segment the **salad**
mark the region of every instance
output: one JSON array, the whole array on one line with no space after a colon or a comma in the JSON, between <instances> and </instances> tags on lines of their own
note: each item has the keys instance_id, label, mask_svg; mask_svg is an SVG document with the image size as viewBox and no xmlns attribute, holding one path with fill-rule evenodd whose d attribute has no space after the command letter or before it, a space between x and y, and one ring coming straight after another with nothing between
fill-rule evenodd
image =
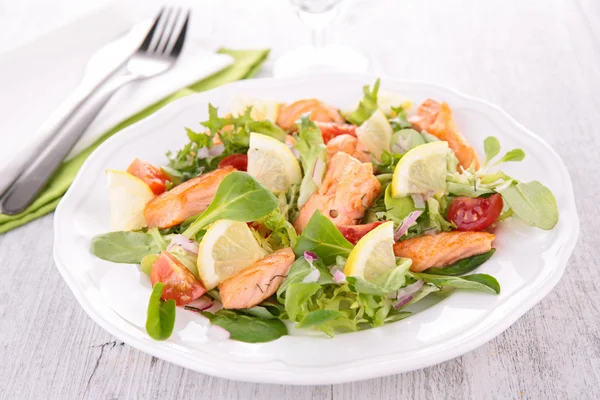
<instances>
[{"instance_id":1,"label":"salad","mask_svg":"<svg viewBox=\"0 0 600 400\"><path fill-rule=\"evenodd\" d=\"M456 290L472 290L497 295L502 288L494 277L473 271L495 254L494 233L509 218L518 218L528 225L549 230L557 224L559 216L556 201L550 190L538 181L522 182L498 169L503 163L523 161L525 152L516 148L502 154L500 143L494 136L484 139L485 154L480 158L459 131L448 103L430 99L417 106L398 94L379 93L380 80L364 88L364 95L354 109L342 111L317 99L304 99L285 104L269 99L240 95L233 98L232 112L224 115L209 103L208 119L197 129L186 128L189 141L181 150L167 153L168 162L160 167L135 158L126 170L107 170L111 232L94 236L90 248L97 257L116 263L135 263L151 279L152 291L148 305L146 330L153 339L166 340L173 331L177 306L207 318L210 337L255 343L274 340L288 333L289 328L318 330L329 336L385 325L409 317L415 310L414 304L429 296L443 297Z\"/></svg>"}]
</instances>

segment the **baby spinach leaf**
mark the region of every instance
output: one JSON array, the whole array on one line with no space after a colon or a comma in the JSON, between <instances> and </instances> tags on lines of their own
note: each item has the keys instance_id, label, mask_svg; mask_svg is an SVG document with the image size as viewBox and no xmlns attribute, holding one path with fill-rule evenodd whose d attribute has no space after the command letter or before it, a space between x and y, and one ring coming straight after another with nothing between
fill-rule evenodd
<instances>
[{"instance_id":1,"label":"baby spinach leaf","mask_svg":"<svg viewBox=\"0 0 600 400\"><path fill-rule=\"evenodd\" d=\"M158 259L159 255L157 254L152 254L145 256L141 261L141 265L140 267L142 272L143 272L149 276L151 272L152 267L155 261Z\"/></svg>"},{"instance_id":2,"label":"baby spinach leaf","mask_svg":"<svg viewBox=\"0 0 600 400\"><path fill-rule=\"evenodd\" d=\"M294 249L294 251L297 257L302 256L306 250L313 252L327 265L335 264L336 256L348 257L354 245L347 241L334 224L317 209L313 214L307 225L302 232Z\"/></svg>"},{"instance_id":3,"label":"baby spinach leaf","mask_svg":"<svg viewBox=\"0 0 600 400\"><path fill-rule=\"evenodd\" d=\"M369 85L364 85L363 90L364 96L357 109L350 113L345 116L346 120L352 124L356 125L360 125L368 119L370 118L374 111L378 110L378 93L380 85L380 79L377 79L371 91Z\"/></svg>"},{"instance_id":4,"label":"baby spinach leaf","mask_svg":"<svg viewBox=\"0 0 600 400\"><path fill-rule=\"evenodd\" d=\"M478 283L486 286L490 288L497 294L499 294L501 290L500 284L498 282L495 278L489 275L485 274L473 274L471 275L463 276L462 278L468 281Z\"/></svg>"},{"instance_id":5,"label":"baby spinach leaf","mask_svg":"<svg viewBox=\"0 0 600 400\"><path fill-rule=\"evenodd\" d=\"M257 317L264 319L276 319L280 314L279 308L274 306L267 306L263 304L246 309L238 310L242 313Z\"/></svg>"},{"instance_id":6,"label":"baby spinach leaf","mask_svg":"<svg viewBox=\"0 0 600 400\"><path fill-rule=\"evenodd\" d=\"M176 310L176 304L175 300L171 299L165 302L161 298L161 296L164 286L163 282L157 282L154 286L148 305L146 327L147 332L154 340L165 340L170 337L174 327Z\"/></svg>"},{"instance_id":7,"label":"baby spinach leaf","mask_svg":"<svg viewBox=\"0 0 600 400\"><path fill-rule=\"evenodd\" d=\"M221 219L228 219L247 222L257 220L266 216L279 206L279 201L268 189L245 172L235 171L225 177L219 186L213 200L207 209L184 231L183 235L189 238L194 237L201 229L214 222Z\"/></svg>"},{"instance_id":8,"label":"baby spinach leaf","mask_svg":"<svg viewBox=\"0 0 600 400\"><path fill-rule=\"evenodd\" d=\"M522 161L525 157L525 152L521 149L513 149L506 153L496 164L499 164L505 162L509 162Z\"/></svg>"},{"instance_id":9,"label":"baby spinach leaf","mask_svg":"<svg viewBox=\"0 0 600 400\"><path fill-rule=\"evenodd\" d=\"M267 319L251 315L246 315L235 311L222 309L213 314L205 312L201 313L210 319L211 324L217 325L230 332L231 339L249 343L256 343L267 342L278 339L288 333L285 325L281 320L274 318Z\"/></svg>"},{"instance_id":10,"label":"baby spinach leaf","mask_svg":"<svg viewBox=\"0 0 600 400\"><path fill-rule=\"evenodd\" d=\"M521 182L516 185L506 187L499 191L505 201L519 218L529 225L538 227L545 230L550 230L558 223L559 213L555 197L549 189L537 181L533 181L525 183Z\"/></svg>"},{"instance_id":11,"label":"baby spinach leaf","mask_svg":"<svg viewBox=\"0 0 600 400\"><path fill-rule=\"evenodd\" d=\"M488 136L484 141L484 148L486 157L485 164L486 164L499 154L501 147L499 140L496 137L492 136Z\"/></svg>"},{"instance_id":12,"label":"baby spinach leaf","mask_svg":"<svg viewBox=\"0 0 600 400\"><path fill-rule=\"evenodd\" d=\"M461 289L467 289L499 294L500 292L500 285L494 277L486 274L476 274L458 277L439 275L435 275L424 273L419 273L413 272L412 275L415 279L422 279L427 283L431 283L440 287L447 287Z\"/></svg>"},{"instance_id":13,"label":"baby spinach leaf","mask_svg":"<svg viewBox=\"0 0 600 400\"><path fill-rule=\"evenodd\" d=\"M458 261L453 264L446 266L438 268L430 268L422 272L428 274L442 275L455 276L462 275L468 273L472 271L485 262L495 253L496 249L493 248L487 252L466 258Z\"/></svg>"},{"instance_id":14,"label":"baby spinach leaf","mask_svg":"<svg viewBox=\"0 0 600 400\"><path fill-rule=\"evenodd\" d=\"M156 242L150 234L142 232L136 232L118 231L116 232L110 232L94 236L91 241L91 250L93 254L101 259L117 263L140 263L145 256L158 253L162 250L162 246Z\"/></svg>"},{"instance_id":15,"label":"baby spinach leaf","mask_svg":"<svg viewBox=\"0 0 600 400\"><path fill-rule=\"evenodd\" d=\"M318 327L323 324L327 322L341 318L342 314L338 311L334 310L318 310L310 312L295 326L301 328Z\"/></svg>"}]
</instances>

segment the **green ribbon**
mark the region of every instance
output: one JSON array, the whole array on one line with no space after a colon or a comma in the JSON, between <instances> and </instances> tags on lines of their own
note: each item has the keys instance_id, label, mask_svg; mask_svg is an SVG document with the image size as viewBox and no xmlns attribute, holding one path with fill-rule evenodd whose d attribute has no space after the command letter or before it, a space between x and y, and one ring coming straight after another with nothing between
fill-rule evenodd
<instances>
[{"instance_id":1,"label":"green ribbon","mask_svg":"<svg viewBox=\"0 0 600 400\"><path fill-rule=\"evenodd\" d=\"M92 145L73 158L63 163L56 171L38 197L25 211L15 215L0 214L0 233L6 232L49 213L53 211L71 184L82 165L89 155L103 142L116 133L153 113L169 103L188 95L212 89L233 81L250 78L258 71L268 56L270 50L240 50L220 49L218 53L231 55L235 60L234 64L208 77L185 88L179 90L121 122L98 138Z\"/></svg>"}]
</instances>

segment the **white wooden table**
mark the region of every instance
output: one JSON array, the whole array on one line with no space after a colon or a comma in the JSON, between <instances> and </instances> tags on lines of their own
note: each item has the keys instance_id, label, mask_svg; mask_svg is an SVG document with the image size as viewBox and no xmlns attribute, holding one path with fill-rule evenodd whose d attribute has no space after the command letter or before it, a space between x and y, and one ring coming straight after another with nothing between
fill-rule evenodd
<instances>
[{"instance_id":1,"label":"white wooden table","mask_svg":"<svg viewBox=\"0 0 600 400\"><path fill-rule=\"evenodd\" d=\"M333 26L331 41L357 46L370 56L376 73L440 83L499 104L523 124L547 140L563 157L573 178L581 221L581 236L564 276L554 291L503 334L477 350L449 362L411 373L343 385L305 387L247 384L210 377L163 362L123 344L97 326L82 310L54 267L52 256L52 215L0 236L0 397L24 399L135 399L148 398L265 399L302 398L327 399L401 398L432 399L599 399L600 391L600 205L600 2L593 0L553 0L543 1L500 0L364 1L353 3ZM260 75L269 76L273 59L287 49L306 43L310 35L282 1L270 1L265 8L246 1L215 1L212 44L245 47L272 47L272 59ZM84 11L87 3L74 0L54 0L43 3L32 0L0 0L0 49L10 47L13 41L25 40Z\"/></svg>"}]
</instances>

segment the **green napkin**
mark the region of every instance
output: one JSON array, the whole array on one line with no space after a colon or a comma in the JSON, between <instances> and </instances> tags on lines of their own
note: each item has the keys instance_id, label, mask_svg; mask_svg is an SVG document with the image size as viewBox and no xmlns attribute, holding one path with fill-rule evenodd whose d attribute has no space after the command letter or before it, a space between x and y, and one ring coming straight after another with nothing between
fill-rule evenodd
<instances>
[{"instance_id":1,"label":"green napkin","mask_svg":"<svg viewBox=\"0 0 600 400\"><path fill-rule=\"evenodd\" d=\"M219 72L207 78L175 92L171 95L149 106L145 109L123 121L105 133L88 148L78 155L62 164L57 170L34 202L24 212L14 215L0 214L0 233L6 232L53 211L71 184L86 158L104 141L116 133L134 123L141 120L171 102L187 95L208 90L230 82L251 77L256 73L268 56L270 50L240 50L220 49L219 53L231 55L235 60L234 64Z\"/></svg>"}]
</instances>

